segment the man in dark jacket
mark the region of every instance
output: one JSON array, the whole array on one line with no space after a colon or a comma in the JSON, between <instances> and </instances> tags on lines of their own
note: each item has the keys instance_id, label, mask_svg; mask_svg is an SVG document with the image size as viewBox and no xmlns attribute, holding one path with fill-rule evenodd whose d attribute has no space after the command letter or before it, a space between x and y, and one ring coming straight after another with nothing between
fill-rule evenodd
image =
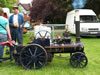
<instances>
[{"instance_id":1,"label":"man in dark jacket","mask_svg":"<svg viewBox=\"0 0 100 75\"><path fill-rule=\"evenodd\" d=\"M22 44L23 46L23 29L24 23L24 19L23 15L19 14L18 11L18 7L13 7L13 12L15 13L11 15L9 19L9 23L11 31L12 40L16 41L14 42L18 41L18 44Z\"/></svg>"},{"instance_id":2,"label":"man in dark jacket","mask_svg":"<svg viewBox=\"0 0 100 75\"><path fill-rule=\"evenodd\" d=\"M23 28L25 21L24 23L24 18L22 14L19 14L17 5L16 7L13 7L13 10L14 14L12 14L9 18L9 25L10 27L12 40L14 40L16 42L17 41L19 45L23 45ZM15 47L11 47L10 52L11 56L12 56L14 48Z\"/></svg>"}]
</instances>

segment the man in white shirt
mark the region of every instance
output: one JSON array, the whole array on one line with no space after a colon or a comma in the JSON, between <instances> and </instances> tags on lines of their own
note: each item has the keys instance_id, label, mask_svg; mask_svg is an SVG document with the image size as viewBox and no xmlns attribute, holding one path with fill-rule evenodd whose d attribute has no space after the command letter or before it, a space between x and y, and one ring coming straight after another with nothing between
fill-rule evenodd
<instances>
[{"instance_id":1,"label":"man in white shirt","mask_svg":"<svg viewBox=\"0 0 100 75\"><path fill-rule=\"evenodd\" d=\"M14 14L12 14L9 18L9 22L11 33L12 41L13 39L16 43L17 40L18 44L23 45L23 28L24 24L25 24L23 15L21 14L19 14L18 7L16 6L17 7L13 7L13 10ZM14 48L12 46L10 50L13 51Z\"/></svg>"},{"instance_id":2,"label":"man in white shirt","mask_svg":"<svg viewBox=\"0 0 100 75\"><path fill-rule=\"evenodd\" d=\"M18 43L18 44L22 44L23 46L23 28L25 21L24 23L24 19L23 15L19 14L18 9L18 7L13 7L13 10L14 14L10 16L9 21L11 31L12 39L13 40L15 40L15 43L17 39Z\"/></svg>"}]
</instances>

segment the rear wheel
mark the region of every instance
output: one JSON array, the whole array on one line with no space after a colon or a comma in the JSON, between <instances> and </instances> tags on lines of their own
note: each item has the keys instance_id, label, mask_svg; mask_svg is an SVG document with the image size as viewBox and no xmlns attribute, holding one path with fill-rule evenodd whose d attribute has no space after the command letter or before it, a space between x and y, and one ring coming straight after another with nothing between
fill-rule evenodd
<instances>
[{"instance_id":1,"label":"rear wheel","mask_svg":"<svg viewBox=\"0 0 100 75\"><path fill-rule=\"evenodd\" d=\"M20 61L22 66L26 69L41 69L44 65L45 67L45 65L47 61L47 53L43 47L39 45L35 44L31 44L29 45L24 48L23 49L20 55Z\"/></svg>"},{"instance_id":2,"label":"rear wheel","mask_svg":"<svg viewBox=\"0 0 100 75\"><path fill-rule=\"evenodd\" d=\"M86 67L88 62L87 57L83 54L85 53L79 52L77 52L73 54L70 58L70 63L73 68L82 68Z\"/></svg>"}]
</instances>

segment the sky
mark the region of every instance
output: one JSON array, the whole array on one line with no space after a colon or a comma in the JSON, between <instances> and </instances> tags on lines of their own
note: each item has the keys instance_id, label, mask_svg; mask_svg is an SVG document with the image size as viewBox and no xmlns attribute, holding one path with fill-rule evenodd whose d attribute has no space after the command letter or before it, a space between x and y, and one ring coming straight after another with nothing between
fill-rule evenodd
<instances>
[{"instance_id":1,"label":"sky","mask_svg":"<svg viewBox=\"0 0 100 75\"><path fill-rule=\"evenodd\" d=\"M32 0L20 0L20 3L26 3L24 4L28 3L31 3Z\"/></svg>"}]
</instances>

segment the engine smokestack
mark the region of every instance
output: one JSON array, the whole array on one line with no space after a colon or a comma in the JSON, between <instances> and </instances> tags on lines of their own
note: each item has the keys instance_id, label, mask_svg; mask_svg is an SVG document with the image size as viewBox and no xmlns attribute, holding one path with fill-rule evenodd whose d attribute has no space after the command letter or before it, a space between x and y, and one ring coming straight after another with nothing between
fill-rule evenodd
<instances>
[{"instance_id":1,"label":"engine smokestack","mask_svg":"<svg viewBox=\"0 0 100 75\"><path fill-rule=\"evenodd\" d=\"M76 41L77 43L80 42L80 19L79 14L79 10L75 10L75 22L76 34Z\"/></svg>"}]
</instances>

